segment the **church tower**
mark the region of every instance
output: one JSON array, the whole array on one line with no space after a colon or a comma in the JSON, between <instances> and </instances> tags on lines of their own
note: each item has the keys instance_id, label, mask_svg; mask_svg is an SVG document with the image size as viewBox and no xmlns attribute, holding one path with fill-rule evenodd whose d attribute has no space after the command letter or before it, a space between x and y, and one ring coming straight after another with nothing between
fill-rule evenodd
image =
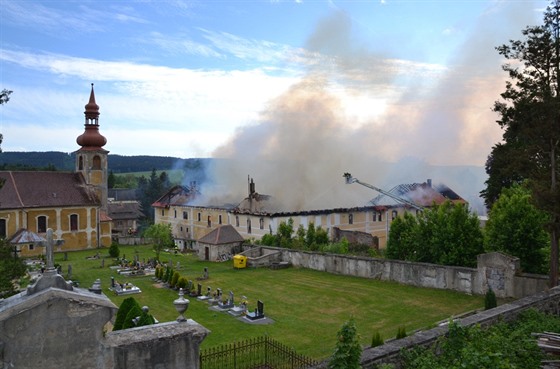
<instances>
[{"instance_id":1,"label":"church tower","mask_svg":"<svg viewBox=\"0 0 560 369\"><path fill-rule=\"evenodd\" d=\"M107 141L105 137L99 133L99 106L96 104L93 83L88 104L85 105L85 132L76 138L76 143L82 147L76 153L76 172L82 173L87 184L94 186L98 195L101 200L101 210L107 212L108 190L108 151L103 148Z\"/></svg>"}]
</instances>

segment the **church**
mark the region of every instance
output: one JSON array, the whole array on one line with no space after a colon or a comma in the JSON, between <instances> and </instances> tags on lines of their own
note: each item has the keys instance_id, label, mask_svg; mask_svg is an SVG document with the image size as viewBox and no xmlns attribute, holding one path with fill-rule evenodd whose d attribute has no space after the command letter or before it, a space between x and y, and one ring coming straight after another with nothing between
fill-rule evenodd
<instances>
[{"instance_id":1,"label":"church","mask_svg":"<svg viewBox=\"0 0 560 369\"><path fill-rule=\"evenodd\" d=\"M4 238L14 245L23 257L40 255L45 252L37 241L45 237L48 228L52 228L58 245L56 251L69 251L107 247L111 245L111 219L108 215L108 151L102 147L108 142L99 131L99 107L96 102L92 83L89 101L85 106L85 131L75 140L80 147L75 153L75 170L71 172L37 171L0 171L0 238Z\"/></svg>"}]
</instances>

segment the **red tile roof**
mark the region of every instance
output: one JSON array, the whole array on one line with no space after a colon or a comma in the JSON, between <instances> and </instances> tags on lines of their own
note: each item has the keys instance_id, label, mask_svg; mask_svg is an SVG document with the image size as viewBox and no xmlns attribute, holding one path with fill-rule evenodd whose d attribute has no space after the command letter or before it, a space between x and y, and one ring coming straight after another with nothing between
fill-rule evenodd
<instances>
[{"instance_id":1,"label":"red tile roof","mask_svg":"<svg viewBox=\"0 0 560 369\"><path fill-rule=\"evenodd\" d=\"M100 206L101 203L92 187L88 186L80 173L63 172L17 171L0 171L0 180L4 182L3 186L0 190L0 209L9 209L55 207L84 206Z\"/></svg>"}]
</instances>

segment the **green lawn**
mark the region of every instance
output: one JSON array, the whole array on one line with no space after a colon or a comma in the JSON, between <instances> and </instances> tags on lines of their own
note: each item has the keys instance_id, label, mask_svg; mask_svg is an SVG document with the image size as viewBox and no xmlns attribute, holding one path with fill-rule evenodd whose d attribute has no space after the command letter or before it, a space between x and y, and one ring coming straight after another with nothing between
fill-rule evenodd
<instances>
[{"instance_id":1,"label":"green lawn","mask_svg":"<svg viewBox=\"0 0 560 369\"><path fill-rule=\"evenodd\" d=\"M264 269L233 269L233 261L218 263L200 261L193 255L162 253L160 258L163 262L172 261L174 265L180 264L179 274L196 283L196 278L202 276L204 267L208 267L210 279L200 282L204 292L208 286L222 289L225 297L232 290L238 303L244 294L248 299L250 308L254 310L258 299L264 302L265 315L275 322L269 325L255 325L244 323L226 313L209 310L208 305L193 298L185 315L212 331L203 342L202 349L267 334L272 338L292 347L299 353L318 359L327 358L334 349L337 331L350 317L354 317L363 345L369 345L374 331L379 331L384 339L395 337L398 326L404 326L408 332L433 326L437 322L468 311L483 308L484 296L471 296L450 291L419 288L362 278L337 275L297 268L274 270ZM124 278L108 267L114 262L108 255L107 249L100 249L100 255L105 258L103 269L100 260L87 260L86 257L95 255L97 250L69 252L67 262L62 253L55 254L55 263L61 264L64 276L68 269L68 264L72 265L73 280L79 281L81 288L89 288L96 279L100 278L104 292L118 307L125 297L116 295L109 291L111 276L120 282L130 282L141 288L142 293L133 295L141 305L148 305L151 313L161 322L176 319L178 315L172 303L178 296L177 292L157 285L150 276ZM149 246L120 246L121 254L132 260L136 252L141 260L156 256Z\"/></svg>"}]
</instances>

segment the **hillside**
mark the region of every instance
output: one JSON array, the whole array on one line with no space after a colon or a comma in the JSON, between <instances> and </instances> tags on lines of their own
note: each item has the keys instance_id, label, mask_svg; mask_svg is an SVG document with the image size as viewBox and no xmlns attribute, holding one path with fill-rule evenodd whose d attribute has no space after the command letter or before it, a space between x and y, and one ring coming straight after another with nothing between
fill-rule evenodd
<instances>
[{"instance_id":1,"label":"hillside","mask_svg":"<svg viewBox=\"0 0 560 369\"><path fill-rule=\"evenodd\" d=\"M108 154L109 171L116 173L143 172L155 170L159 171L164 170L180 169L197 170L206 166L211 159L203 158L195 158L185 159L173 157L141 155L143 156L127 156ZM75 154L52 151L47 152L0 152L0 169L5 170L10 169L12 170L30 168L49 168L61 171L70 171L74 170L75 164Z\"/></svg>"}]
</instances>

